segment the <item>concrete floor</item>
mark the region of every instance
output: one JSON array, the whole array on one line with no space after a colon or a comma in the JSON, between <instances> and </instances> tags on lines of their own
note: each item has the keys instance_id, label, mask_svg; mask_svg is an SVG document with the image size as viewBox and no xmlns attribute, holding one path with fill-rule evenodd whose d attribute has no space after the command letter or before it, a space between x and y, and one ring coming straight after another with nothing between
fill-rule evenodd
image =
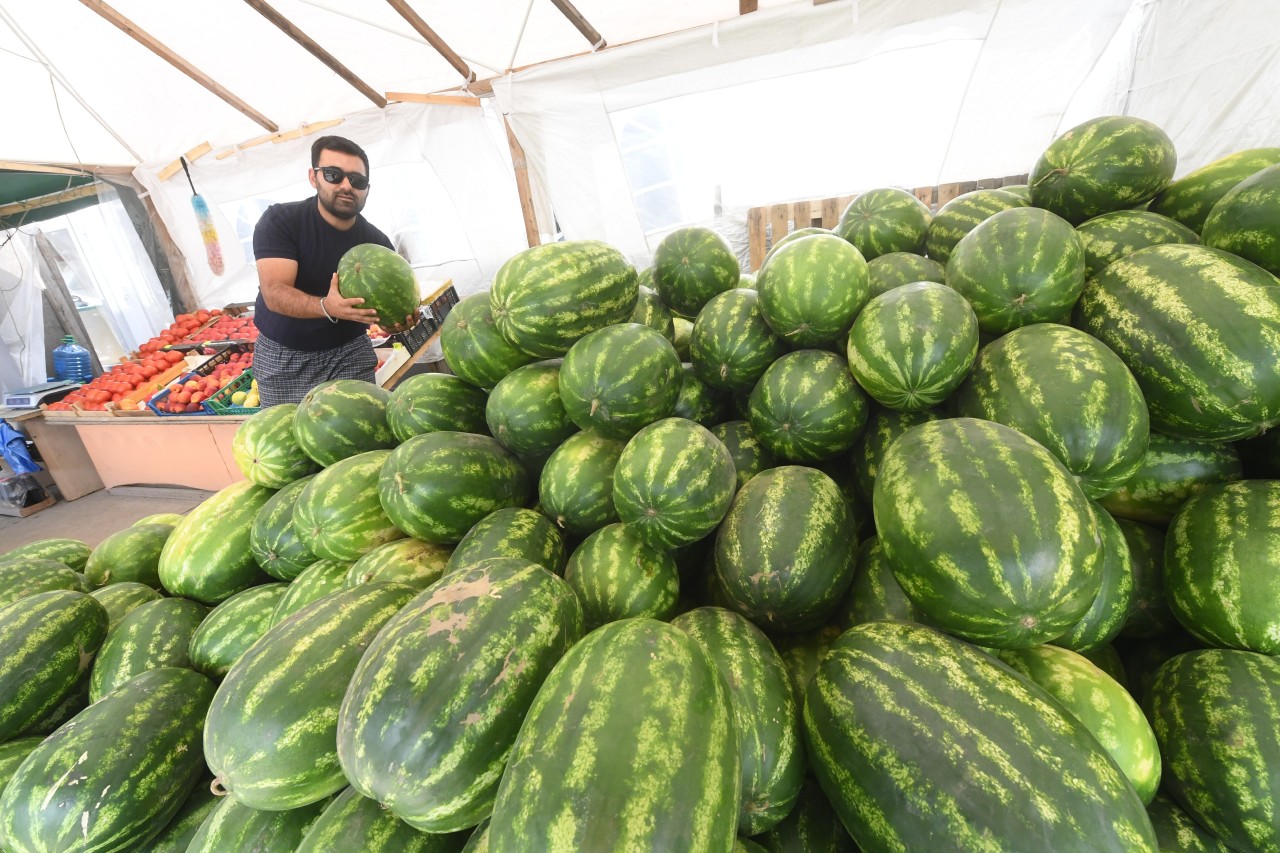
<instances>
[{"instance_id":1,"label":"concrete floor","mask_svg":"<svg viewBox=\"0 0 1280 853\"><path fill-rule=\"evenodd\" d=\"M108 536L149 515L161 513L185 513L210 496L211 492L180 488L152 487L120 487L99 491L70 502L59 499L54 505L25 518L0 516L0 553L28 543L48 538L67 537L79 539L94 547Z\"/></svg>"}]
</instances>

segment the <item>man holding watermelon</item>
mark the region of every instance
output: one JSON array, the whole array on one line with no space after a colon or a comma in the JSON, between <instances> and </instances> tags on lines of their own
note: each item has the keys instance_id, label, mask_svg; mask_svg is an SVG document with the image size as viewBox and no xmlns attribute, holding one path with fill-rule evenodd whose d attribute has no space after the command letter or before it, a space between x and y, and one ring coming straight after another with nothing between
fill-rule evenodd
<instances>
[{"instance_id":1,"label":"man holding watermelon","mask_svg":"<svg viewBox=\"0 0 1280 853\"><path fill-rule=\"evenodd\" d=\"M331 379L353 378L373 382L377 361L365 328L378 321L395 331L411 323L411 315L393 326L359 297L347 298L339 291L337 270L340 258L354 246L371 243L393 250L390 239L361 215L370 189L368 155L355 143L342 137L329 135L317 139L312 147L308 179L317 195L302 201L272 205L264 212L255 229L253 243L260 284L254 319L260 331L253 366L263 407L298 401L315 385Z\"/></svg>"}]
</instances>

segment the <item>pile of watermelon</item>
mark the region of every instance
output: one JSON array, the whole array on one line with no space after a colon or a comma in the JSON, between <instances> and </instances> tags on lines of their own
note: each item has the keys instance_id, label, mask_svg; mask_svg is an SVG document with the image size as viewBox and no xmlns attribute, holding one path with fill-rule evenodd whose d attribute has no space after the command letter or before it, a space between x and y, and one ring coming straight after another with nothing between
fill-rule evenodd
<instances>
[{"instance_id":1,"label":"pile of watermelon","mask_svg":"<svg viewBox=\"0 0 1280 853\"><path fill-rule=\"evenodd\" d=\"M450 373L415 376L392 393L343 379L245 420L233 448L244 477L183 517L149 517L94 547L53 539L0 555L0 849L7 851L921 851L1280 851L1280 444L1280 147L1239 152L1174 181L1175 148L1159 127L1132 117L1087 121L1051 143L1024 186L975 191L933 213L904 190L879 189L854 199L834 231L806 228L776 240L757 277L745 277L722 236L693 226L667 236L642 274L611 246L588 240L535 247L509 260L488 290L461 301L440 333Z\"/></svg>"}]
</instances>

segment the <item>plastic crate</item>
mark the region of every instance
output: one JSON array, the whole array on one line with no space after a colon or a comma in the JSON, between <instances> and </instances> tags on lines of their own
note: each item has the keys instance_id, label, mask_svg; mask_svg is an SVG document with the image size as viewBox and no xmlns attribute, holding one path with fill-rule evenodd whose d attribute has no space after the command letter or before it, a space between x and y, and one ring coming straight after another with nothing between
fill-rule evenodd
<instances>
[{"instance_id":1,"label":"plastic crate","mask_svg":"<svg viewBox=\"0 0 1280 853\"><path fill-rule=\"evenodd\" d=\"M183 375L168 387L153 396L146 404L147 408L159 417L192 416L202 416L210 413L203 408L203 400L199 409L189 412L170 412L161 409L158 404L167 400L170 394L177 388L181 386L187 381L201 374L193 371Z\"/></svg>"},{"instance_id":2,"label":"plastic crate","mask_svg":"<svg viewBox=\"0 0 1280 853\"><path fill-rule=\"evenodd\" d=\"M439 331L439 323L428 308L419 308L419 321L410 329L390 335L384 345L399 343L412 355L425 344Z\"/></svg>"},{"instance_id":3,"label":"plastic crate","mask_svg":"<svg viewBox=\"0 0 1280 853\"><path fill-rule=\"evenodd\" d=\"M231 404L231 397L238 391L248 392L252 384L253 374L251 368L241 373L238 377L205 400L201 404L207 413L217 415L251 415L260 411L260 407L248 407Z\"/></svg>"},{"instance_id":4,"label":"plastic crate","mask_svg":"<svg viewBox=\"0 0 1280 853\"><path fill-rule=\"evenodd\" d=\"M209 376L220 365L227 363L233 354L249 352L253 347L247 344L231 344L209 358L191 372L199 376Z\"/></svg>"}]
</instances>

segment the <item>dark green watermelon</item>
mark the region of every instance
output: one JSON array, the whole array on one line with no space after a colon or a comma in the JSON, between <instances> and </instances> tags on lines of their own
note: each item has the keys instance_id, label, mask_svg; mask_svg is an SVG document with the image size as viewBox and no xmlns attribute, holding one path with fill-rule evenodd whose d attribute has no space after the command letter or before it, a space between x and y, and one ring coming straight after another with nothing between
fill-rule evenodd
<instances>
[{"instance_id":1,"label":"dark green watermelon","mask_svg":"<svg viewBox=\"0 0 1280 853\"><path fill-rule=\"evenodd\" d=\"M724 238L709 229L695 226L679 228L663 237L654 252L653 265L654 287L662 301L677 313L689 318L694 317L714 295L738 286L741 272L738 262Z\"/></svg>"},{"instance_id":2,"label":"dark green watermelon","mask_svg":"<svg viewBox=\"0 0 1280 853\"><path fill-rule=\"evenodd\" d=\"M626 322L588 334L576 342L565 357L559 376L559 392L569 419L581 429L592 429L609 438L626 439L648 424L673 414L680 390L680 359L671 343L651 327Z\"/></svg>"},{"instance_id":3,"label":"dark green watermelon","mask_svg":"<svg viewBox=\"0 0 1280 853\"><path fill-rule=\"evenodd\" d=\"M364 300L360 309L372 309L377 312L376 322L383 326L403 324L411 317L411 325L418 321L417 312L420 299L419 290L413 270L408 261L391 249L375 243L363 243L348 249L339 261L337 269L339 292L347 299L359 298Z\"/></svg>"},{"instance_id":4,"label":"dark green watermelon","mask_svg":"<svg viewBox=\"0 0 1280 853\"><path fill-rule=\"evenodd\" d=\"M867 261L892 252L916 252L922 249L931 217L928 205L906 190L895 188L880 188L861 193L848 204L834 230L836 234L851 243Z\"/></svg>"},{"instance_id":5,"label":"dark green watermelon","mask_svg":"<svg viewBox=\"0 0 1280 853\"><path fill-rule=\"evenodd\" d=\"M1280 164L1264 169L1247 178L1226 193L1214 206L1204 224L1202 232L1205 245L1225 250L1259 265L1274 275L1280 275L1280 240L1276 237L1280 229Z\"/></svg>"},{"instance_id":6,"label":"dark green watermelon","mask_svg":"<svg viewBox=\"0 0 1280 853\"><path fill-rule=\"evenodd\" d=\"M409 377L395 388L387 404L387 423L397 440L402 442L417 434L441 430L477 433L483 432L487 426L485 416L487 396L483 390L452 374L430 372Z\"/></svg>"},{"instance_id":7,"label":"dark green watermelon","mask_svg":"<svg viewBox=\"0 0 1280 853\"><path fill-rule=\"evenodd\" d=\"M465 381L482 389L490 389L502 378L517 367L533 362L537 357L523 352L507 341L497 330L490 303L490 291L483 291L463 298L450 312L441 326L440 339L442 351L450 370Z\"/></svg>"},{"instance_id":8,"label":"dark green watermelon","mask_svg":"<svg viewBox=\"0 0 1280 853\"><path fill-rule=\"evenodd\" d=\"M1099 215L1077 226L1077 232L1083 244L1088 277L1094 277L1113 262L1148 246L1175 243L1193 244L1201 242L1197 234L1177 221L1153 212L1137 210L1123 210Z\"/></svg>"}]
</instances>

